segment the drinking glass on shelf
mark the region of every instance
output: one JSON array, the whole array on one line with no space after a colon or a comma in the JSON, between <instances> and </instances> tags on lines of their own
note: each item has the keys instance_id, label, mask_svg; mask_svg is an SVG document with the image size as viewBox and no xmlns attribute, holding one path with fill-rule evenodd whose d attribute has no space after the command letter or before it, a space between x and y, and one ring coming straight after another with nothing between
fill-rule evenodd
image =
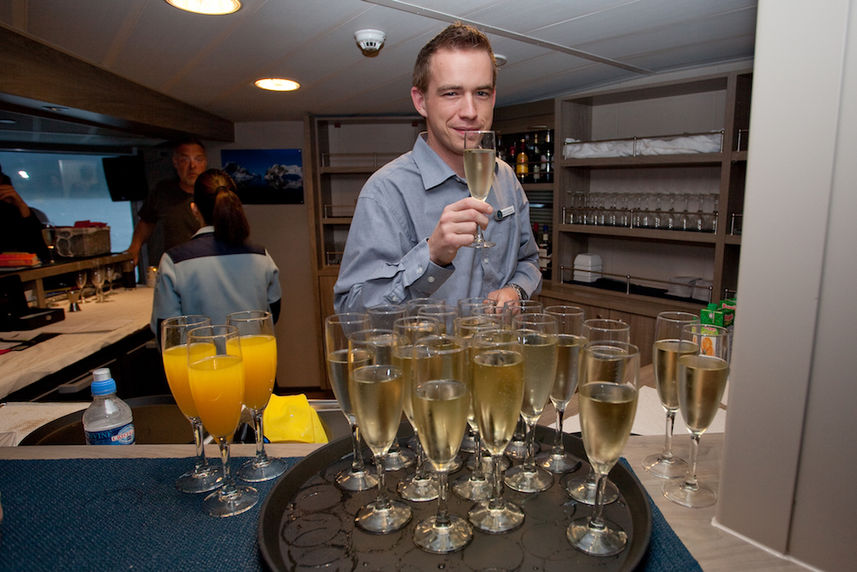
<instances>
[{"instance_id":1,"label":"drinking glass on shelf","mask_svg":"<svg viewBox=\"0 0 857 572\"><path fill-rule=\"evenodd\" d=\"M493 479L493 492L490 499L478 502L468 513L469 522L480 530L491 533L504 533L519 527L524 522L524 513L517 505L504 499L502 495L503 473L503 453L513 434L520 411L524 391L523 370L523 358L516 336L509 330L495 329L477 332L473 338L473 389L472 396L476 418L484 445L492 457Z\"/></svg>"},{"instance_id":2,"label":"drinking glass on shelf","mask_svg":"<svg viewBox=\"0 0 857 572\"><path fill-rule=\"evenodd\" d=\"M394 364L402 370L403 396L403 410L414 431L416 439L413 445L417 453L414 473L401 480L397 486L398 492L404 499L417 502L429 501L437 498L439 493L437 478L425 468L425 455L418 437L418 428L414 418L413 401L416 384L412 365L415 358L414 352L417 341L424 337L440 334L441 329L438 319L425 316L406 316L395 321L393 331L399 342L394 354Z\"/></svg>"},{"instance_id":3,"label":"drinking glass on shelf","mask_svg":"<svg viewBox=\"0 0 857 572\"><path fill-rule=\"evenodd\" d=\"M495 135L494 131L465 131L464 136L464 171L471 197L480 201L485 202L489 194L494 178L496 152ZM493 247L494 243L484 239L481 227L477 225L473 242L466 246L477 248L484 248Z\"/></svg>"},{"instance_id":4,"label":"drinking glass on shelf","mask_svg":"<svg viewBox=\"0 0 857 572\"><path fill-rule=\"evenodd\" d=\"M554 440L551 450L542 453L536 457L537 463L543 468L558 474L574 471L581 465L580 460L565 451L562 426L565 409L577 388L580 352L585 342L581 332L584 319L584 310L576 306L557 305L545 307L545 313L557 319L557 369L549 397L556 411L556 427Z\"/></svg>"},{"instance_id":5,"label":"drinking glass on shelf","mask_svg":"<svg viewBox=\"0 0 857 572\"><path fill-rule=\"evenodd\" d=\"M91 280L96 292L96 302L99 303L104 302L103 287L105 279L105 272L103 267L99 266L92 269L91 274Z\"/></svg>"},{"instance_id":6,"label":"drinking glass on shelf","mask_svg":"<svg viewBox=\"0 0 857 572\"><path fill-rule=\"evenodd\" d=\"M350 353L348 340L349 336L357 332L369 328L368 316L364 313L341 313L328 316L325 321L325 348L329 380L335 396L350 426L352 445L352 461L350 467L337 474L335 481L340 488L350 491L359 491L368 490L378 485L375 477L366 470L360 444L360 434L357 419L354 413L350 396L348 381L351 369L369 364L369 353L363 349Z\"/></svg>"},{"instance_id":7,"label":"drinking glass on shelf","mask_svg":"<svg viewBox=\"0 0 857 572\"><path fill-rule=\"evenodd\" d=\"M663 451L647 456L643 461L644 468L656 476L663 478L673 478L683 476L687 470L687 464L685 460L675 456L672 451L672 441L675 416L679 406L677 388L677 365L679 357L694 351L695 347L690 341L681 342L681 329L686 324L699 323L699 316L686 312L666 311L658 314L656 319L653 352L653 367L657 392L666 414L665 438Z\"/></svg>"},{"instance_id":8,"label":"drinking glass on shelf","mask_svg":"<svg viewBox=\"0 0 857 572\"><path fill-rule=\"evenodd\" d=\"M402 399L403 391L401 370L389 364L367 365L354 369L349 379L350 391L355 414L362 429L363 437L373 454L377 471L378 495L376 499L360 509L355 518L356 525L366 531L378 534L390 533L402 529L412 518L412 511L406 503L388 498L386 489L383 457L396 437L402 413ZM393 334L386 334L391 344L376 355L391 354L395 345Z\"/></svg>"},{"instance_id":9,"label":"drinking glass on shelf","mask_svg":"<svg viewBox=\"0 0 857 572\"><path fill-rule=\"evenodd\" d=\"M196 327L210 324L210 320L207 316L197 315L184 315L168 318L162 321L160 334L161 350L165 374L172 394L179 409L189 421L192 427L196 452L196 457L193 469L181 475L175 483L177 489L182 492L191 493L209 492L221 485L222 473L218 468L208 463L204 451L204 428L190 390L188 365L187 336L188 331Z\"/></svg>"},{"instance_id":10,"label":"drinking glass on shelf","mask_svg":"<svg viewBox=\"0 0 857 572\"><path fill-rule=\"evenodd\" d=\"M204 499L204 506L210 516L225 517L245 512L257 504L259 495L255 488L248 486L237 486L231 474L229 444L240 420L244 390L244 370L238 328L230 325L209 325L193 328L188 333L188 356L189 382L193 399L203 424L219 446L223 468L223 485Z\"/></svg>"},{"instance_id":11,"label":"drinking glass on shelf","mask_svg":"<svg viewBox=\"0 0 857 572\"><path fill-rule=\"evenodd\" d=\"M418 523L414 530L414 543L422 549L431 553L444 554L463 549L473 538L472 528L464 518L449 514L447 505L448 489L448 474L453 460L457 454L465 429L470 396L466 386L459 380L443 377L436 379L437 375L445 376L446 372L433 370L433 351L429 345L428 360L417 360L417 384L414 401L414 415L419 429L419 438L438 476L439 486L438 509L436 515Z\"/></svg>"},{"instance_id":12,"label":"drinking glass on shelf","mask_svg":"<svg viewBox=\"0 0 857 572\"><path fill-rule=\"evenodd\" d=\"M505 476L505 484L514 490L526 493L540 492L548 489L553 483L553 477L548 471L536 465L535 459L534 440L536 424L547 402L556 375L557 361L557 319L553 316L543 313L518 314L513 319L513 328L523 357L524 375L524 395L520 412L526 424L526 455L522 463L507 470Z\"/></svg>"},{"instance_id":13,"label":"drinking glass on shelf","mask_svg":"<svg viewBox=\"0 0 857 572\"><path fill-rule=\"evenodd\" d=\"M246 462L239 468L238 475L241 479L251 482L260 482L274 479L285 472L287 465L282 459L268 457L265 451L264 442L263 414L272 393L277 371L277 346L272 315L269 311L252 310L231 313L227 315L227 324L238 327L243 354L243 363L245 374L244 405L250 409L254 424L256 447L256 453L254 458Z\"/></svg>"},{"instance_id":14,"label":"drinking glass on shelf","mask_svg":"<svg viewBox=\"0 0 857 572\"><path fill-rule=\"evenodd\" d=\"M611 341L630 343L630 327L625 321L610 319L595 318L586 320L583 324L582 335L588 342ZM570 479L566 483L566 489L569 495L574 499L585 504L593 505L595 501L597 482L597 476L591 465L586 477L580 476ZM618 499L618 490L615 485L607 479L603 493L604 504L610 504Z\"/></svg>"},{"instance_id":15,"label":"drinking glass on shelf","mask_svg":"<svg viewBox=\"0 0 857 572\"><path fill-rule=\"evenodd\" d=\"M691 437L690 467L684 479L678 479L665 483L663 491L666 498L680 505L692 508L706 507L715 504L717 497L716 490L697 482L697 459L700 437L708 428L715 417L726 385L730 369L729 330L718 326L703 324L687 324L682 327L681 341L694 345L694 352L679 356L677 377L679 408Z\"/></svg>"},{"instance_id":16,"label":"drinking glass on shelf","mask_svg":"<svg viewBox=\"0 0 857 572\"><path fill-rule=\"evenodd\" d=\"M77 287L80 292L80 302L85 304L85 297L83 293L88 277L86 270L82 270L77 272L75 276L75 280Z\"/></svg>"},{"instance_id":17,"label":"drinking glass on shelf","mask_svg":"<svg viewBox=\"0 0 857 572\"><path fill-rule=\"evenodd\" d=\"M620 553L627 543L627 533L617 524L603 518L604 496L608 473L618 460L630 434L636 412L640 355L637 347L629 343L612 341L589 342L583 349L583 359L579 384L581 432L585 450L590 463L598 476L597 480L595 504L591 515L573 520L566 530L567 538L575 548L594 556L610 556Z\"/></svg>"}]
</instances>

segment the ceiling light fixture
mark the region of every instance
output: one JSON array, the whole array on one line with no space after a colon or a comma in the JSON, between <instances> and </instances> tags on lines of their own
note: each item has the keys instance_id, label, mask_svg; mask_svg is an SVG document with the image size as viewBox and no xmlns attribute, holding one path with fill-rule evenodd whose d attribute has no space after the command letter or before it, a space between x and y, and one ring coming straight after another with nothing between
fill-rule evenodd
<instances>
[{"instance_id":1,"label":"ceiling light fixture","mask_svg":"<svg viewBox=\"0 0 857 572\"><path fill-rule=\"evenodd\" d=\"M262 89L274 91L294 91L300 88L300 83L295 81L283 78L263 78L255 81L254 85Z\"/></svg>"},{"instance_id":2,"label":"ceiling light fixture","mask_svg":"<svg viewBox=\"0 0 857 572\"><path fill-rule=\"evenodd\" d=\"M508 61L507 57L501 54L495 53L494 56L495 60L495 64L497 68L503 67L507 62Z\"/></svg>"},{"instance_id":3,"label":"ceiling light fixture","mask_svg":"<svg viewBox=\"0 0 857 572\"><path fill-rule=\"evenodd\" d=\"M239 10L242 5L240 0L164 0L169 4L179 9L195 13L210 15L224 15L233 13Z\"/></svg>"}]
</instances>

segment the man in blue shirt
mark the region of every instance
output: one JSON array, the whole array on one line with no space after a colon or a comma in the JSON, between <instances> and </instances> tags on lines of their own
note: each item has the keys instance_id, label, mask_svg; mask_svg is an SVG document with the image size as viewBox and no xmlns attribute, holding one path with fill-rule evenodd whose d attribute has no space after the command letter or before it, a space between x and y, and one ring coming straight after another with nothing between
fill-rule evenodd
<instances>
[{"instance_id":1,"label":"man in blue shirt","mask_svg":"<svg viewBox=\"0 0 857 572\"><path fill-rule=\"evenodd\" d=\"M411 96L416 110L426 119L427 132L419 136L412 150L379 169L364 185L357 203L334 292L336 312L357 311L383 303L399 304L416 297L432 297L454 305L458 299L483 295L502 303L531 296L540 289L538 250L530 227L528 201L512 170L506 163L497 160L494 182L486 203L470 198L464 174L463 157L464 131L491 129L495 98L496 66L489 41L481 32L469 26L454 23L423 47L416 61ZM469 248L478 225L485 230L485 239L496 244L491 248ZM503 216L491 217L496 211Z\"/></svg>"}]
</instances>

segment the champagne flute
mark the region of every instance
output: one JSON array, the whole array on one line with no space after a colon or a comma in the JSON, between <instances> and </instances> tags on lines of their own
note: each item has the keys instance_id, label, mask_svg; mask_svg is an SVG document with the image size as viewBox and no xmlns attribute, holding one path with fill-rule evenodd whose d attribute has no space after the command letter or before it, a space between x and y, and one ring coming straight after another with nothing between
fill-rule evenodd
<instances>
[{"instance_id":1,"label":"champagne flute","mask_svg":"<svg viewBox=\"0 0 857 572\"><path fill-rule=\"evenodd\" d=\"M418 308L417 315L424 316L429 316L435 318L440 322L441 328L441 333L454 334L454 321L458 314L457 307L449 306L445 304L425 304Z\"/></svg>"},{"instance_id":2,"label":"champagne flute","mask_svg":"<svg viewBox=\"0 0 857 572\"><path fill-rule=\"evenodd\" d=\"M191 424L196 448L196 459L193 469L181 475L175 483L179 491L189 493L198 493L211 491L221 485L223 475L216 467L208 463L204 451L204 434L203 425L190 390L187 348L187 332L196 327L210 324L210 320L207 316L197 315L184 315L168 318L162 321L160 336L162 357L165 373L170 389L178 407Z\"/></svg>"},{"instance_id":3,"label":"champagne flute","mask_svg":"<svg viewBox=\"0 0 857 572\"><path fill-rule=\"evenodd\" d=\"M273 319L270 311L250 310L227 314L227 324L238 327L243 353L243 364L245 375L244 405L251 410L254 423L256 453L254 458L246 462L239 468L238 477L249 482L260 482L273 479L284 473L288 466L282 459L268 457L265 451L264 444L263 414L272 393L277 371L277 347Z\"/></svg>"},{"instance_id":4,"label":"champagne flute","mask_svg":"<svg viewBox=\"0 0 857 572\"><path fill-rule=\"evenodd\" d=\"M513 330L518 340L524 361L524 394L520 411L527 428L526 438L527 454L522 463L506 471L505 484L514 490L526 493L540 492L548 489L553 483L553 478L550 472L536 465L534 447L535 427L549 398L556 374L557 364L557 333L558 325L556 317L543 313L518 314L513 319Z\"/></svg>"},{"instance_id":5,"label":"champagne flute","mask_svg":"<svg viewBox=\"0 0 857 572\"><path fill-rule=\"evenodd\" d=\"M468 519L474 527L489 533L503 533L519 527L524 521L524 513L517 505L504 499L502 495L503 471L502 456L514 432L524 394L523 367L524 360L516 337L511 331L496 329L477 332L473 339L473 398L475 414L484 445L492 455L493 469L493 492L490 499L478 502L468 513Z\"/></svg>"},{"instance_id":6,"label":"champagne flute","mask_svg":"<svg viewBox=\"0 0 857 572\"><path fill-rule=\"evenodd\" d=\"M545 308L545 313L556 318L558 326L557 345L557 369L550 395L550 399L556 411L556 428L553 445L550 452L545 452L536 457L539 466L558 474L574 471L581 465L580 460L566 452L564 447L562 426L565 408L576 390L578 381L580 351L585 343L582 333L584 310L575 306L558 305Z\"/></svg>"},{"instance_id":7,"label":"champagne flute","mask_svg":"<svg viewBox=\"0 0 857 572\"><path fill-rule=\"evenodd\" d=\"M457 300L458 316L462 317L466 317L474 315L488 314L492 314L496 312L497 301L495 300L482 297L471 297Z\"/></svg>"},{"instance_id":8,"label":"champagne flute","mask_svg":"<svg viewBox=\"0 0 857 572\"><path fill-rule=\"evenodd\" d=\"M418 523L414 530L414 543L422 549L430 553L445 554L462 549L472 540L473 530L466 520L458 516L449 514L447 505L448 487L448 474L453 460L457 454L465 429L470 396L465 384L455 379L435 379L436 372L432 371L433 351L429 345L429 357L418 366L417 380L427 379L417 385L414 403L414 413L419 429L419 438L438 476L440 485L438 508L436 515ZM440 367L440 376L445 374Z\"/></svg>"},{"instance_id":9,"label":"champagne flute","mask_svg":"<svg viewBox=\"0 0 857 572\"><path fill-rule=\"evenodd\" d=\"M194 328L188 332L188 354L189 382L195 405L205 427L218 443L223 467L223 485L204 499L204 506L210 516L224 517L236 515L248 510L257 504L259 496L255 488L248 486L237 486L232 477L229 460L230 454L229 447L231 439L239 424L244 394L244 370L238 328L230 325L209 325Z\"/></svg>"},{"instance_id":10,"label":"champagne flute","mask_svg":"<svg viewBox=\"0 0 857 572\"><path fill-rule=\"evenodd\" d=\"M406 306L398 304L382 304L367 308L366 312L369 319L369 327L382 329L393 330L395 321L405 316L406 312ZM415 456L410 450L401 448L396 440L394 441L390 449L385 457L385 469L389 471L402 469L413 465L415 461Z\"/></svg>"},{"instance_id":11,"label":"champagne flute","mask_svg":"<svg viewBox=\"0 0 857 572\"><path fill-rule=\"evenodd\" d=\"M425 297L421 297L417 298L408 299L405 304L406 308L406 316L413 316L417 315L420 308L427 305L445 304L445 300L436 299Z\"/></svg>"},{"instance_id":12,"label":"champagne flute","mask_svg":"<svg viewBox=\"0 0 857 572\"><path fill-rule=\"evenodd\" d=\"M647 456L643 461L644 468L656 476L663 478L673 478L683 476L687 470L687 464L685 460L675 456L672 451L672 442L675 416L679 406L677 390L677 363L680 356L695 352L695 346L689 341L682 342L680 338L682 326L689 323L700 323L697 315L685 312L666 311L659 313L656 319L653 353L653 366L657 391L666 415L665 439L663 451Z\"/></svg>"},{"instance_id":13,"label":"champagne flute","mask_svg":"<svg viewBox=\"0 0 857 572\"><path fill-rule=\"evenodd\" d=\"M630 342L630 326L625 322L620 320L595 318L584 321L582 332L583 336L588 342L605 341ZM594 469L591 465L586 477L581 476L568 480L566 484L566 490L573 499L585 504L594 505L597 485L597 477ZM618 490L615 485L607 479L603 493L604 504L610 504L618 499Z\"/></svg>"},{"instance_id":14,"label":"champagne flute","mask_svg":"<svg viewBox=\"0 0 857 572\"><path fill-rule=\"evenodd\" d=\"M80 302L85 304L85 298L83 292L85 285L86 285L88 276L86 270L81 270L76 273L75 278L76 283L77 287L80 292Z\"/></svg>"},{"instance_id":15,"label":"champagne flute","mask_svg":"<svg viewBox=\"0 0 857 572\"><path fill-rule=\"evenodd\" d=\"M355 413L363 432L363 437L374 455L378 476L378 495L375 501L371 502L360 509L355 518L356 525L366 531L378 534L390 533L402 529L412 518L412 511L406 503L387 497L385 482L385 473L383 458L396 436L402 414L402 400L403 388L401 370L389 364L377 364L355 368L349 379L350 391ZM391 341L394 336L388 335ZM387 351L393 351L390 346Z\"/></svg>"},{"instance_id":16,"label":"champagne flute","mask_svg":"<svg viewBox=\"0 0 857 572\"><path fill-rule=\"evenodd\" d=\"M583 349L583 358L579 383L581 431L585 450L590 464L598 475L594 508L591 515L573 520L566 530L567 538L575 548L594 556L610 556L620 553L627 543L628 535L619 525L603 518L604 496L608 473L618 460L630 434L636 412L640 356L638 347L628 343L612 341L589 342Z\"/></svg>"},{"instance_id":17,"label":"champagne flute","mask_svg":"<svg viewBox=\"0 0 857 572\"><path fill-rule=\"evenodd\" d=\"M397 489L402 498L416 502L430 501L439 497L438 480L425 467L425 455L418 437L418 428L414 419L413 402L416 384L412 365L415 359L415 349L417 341L423 337L440 334L441 326L437 319L426 316L407 316L394 322L394 334L398 337L399 343L394 354L394 365L401 369L403 381L403 410L414 431L416 439L414 444L417 454L415 470L413 474L399 481ZM420 350L425 351L424 345Z\"/></svg>"},{"instance_id":18,"label":"champagne flute","mask_svg":"<svg viewBox=\"0 0 857 572\"><path fill-rule=\"evenodd\" d=\"M472 197L483 202L487 200L494 178L496 152L495 135L494 131L466 131L464 135L464 167L468 188ZM482 248L493 247L494 243L485 240L481 228L477 224L474 241L467 246L475 248Z\"/></svg>"},{"instance_id":19,"label":"champagne flute","mask_svg":"<svg viewBox=\"0 0 857 572\"><path fill-rule=\"evenodd\" d=\"M96 302L99 303L104 302L103 287L105 276L105 272L103 267L99 266L92 269L91 274L91 281L96 290Z\"/></svg>"},{"instance_id":20,"label":"champagne flute","mask_svg":"<svg viewBox=\"0 0 857 572\"><path fill-rule=\"evenodd\" d=\"M728 378L730 367L729 331L722 327L705 324L685 324L681 332L681 341L694 344L694 352L679 357L677 375L679 408L691 437L691 448L690 467L684 479L677 479L666 483L663 490L666 498L680 505L692 508L702 508L715 504L717 497L716 491L698 482L696 473L699 442L701 436L715 418Z\"/></svg>"},{"instance_id":21,"label":"champagne flute","mask_svg":"<svg viewBox=\"0 0 857 572\"><path fill-rule=\"evenodd\" d=\"M369 354L364 350L349 354L348 337L358 331L368 328L368 316L364 313L341 313L328 316L325 321L325 348L327 359L329 380L335 396L350 426L352 445L352 461L350 467L337 474L335 481L340 488L350 491L362 491L371 489L377 485L375 477L366 470L359 439L360 435L356 416L353 411L349 390L348 379L351 366L358 367L369 363Z\"/></svg>"}]
</instances>

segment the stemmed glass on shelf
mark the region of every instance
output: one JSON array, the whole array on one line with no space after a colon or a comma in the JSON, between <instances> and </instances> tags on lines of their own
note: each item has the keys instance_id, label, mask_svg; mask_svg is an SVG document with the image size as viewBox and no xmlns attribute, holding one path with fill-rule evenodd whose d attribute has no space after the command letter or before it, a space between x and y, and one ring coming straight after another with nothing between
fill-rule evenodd
<instances>
[{"instance_id":1,"label":"stemmed glass on shelf","mask_svg":"<svg viewBox=\"0 0 857 572\"><path fill-rule=\"evenodd\" d=\"M277 373L277 346L272 315L269 311L249 310L227 314L227 324L238 327L243 354L243 364L245 375L244 405L251 411L254 424L256 451L255 457L247 461L239 468L238 475L241 479L251 482L260 482L273 479L284 473L288 466L282 459L267 457L264 446L263 413L270 399Z\"/></svg>"},{"instance_id":2,"label":"stemmed glass on shelf","mask_svg":"<svg viewBox=\"0 0 857 572\"><path fill-rule=\"evenodd\" d=\"M686 324L700 323L699 316L686 312L666 311L658 314L656 318L653 352L653 367L657 392L666 413L665 442L662 452L647 456L643 461L644 468L656 476L663 478L673 478L683 476L687 470L687 464L685 460L675 456L672 451L672 444L675 416L679 406L678 396L677 369L679 356L695 352L695 345L689 341L681 341L681 329Z\"/></svg>"},{"instance_id":3,"label":"stemmed glass on shelf","mask_svg":"<svg viewBox=\"0 0 857 572\"><path fill-rule=\"evenodd\" d=\"M582 334L587 342L612 341L630 343L630 327L625 321L610 319L595 318L584 320ZM570 479L566 483L566 489L569 495L574 499L585 504L593 505L595 501L597 482L597 478L594 468L590 466L586 476L580 476ZM609 504L618 499L618 488L607 478L603 495L604 504Z\"/></svg>"},{"instance_id":4,"label":"stemmed glass on shelf","mask_svg":"<svg viewBox=\"0 0 857 572\"><path fill-rule=\"evenodd\" d=\"M679 408L691 437L690 467L684 479L676 479L666 483L663 490L666 498L680 505L692 508L702 508L715 504L717 497L715 490L697 481L697 460L700 437L708 428L716 416L728 378L730 367L730 335L726 328L705 324L687 324L682 327L681 341L693 344L694 351L679 357L677 375Z\"/></svg>"},{"instance_id":5,"label":"stemmed glass on shelf","mask_svg":"<svg viewBox=\"0 0 857 572\"><path fill-rule=\"evenodd\" d=\"M194 328L188 332L188 356L189 382L193 399L203 424L209 433L218 443L223 467L223 485L204 499L204 507L211 516L224 517L240 514L255 506L258 501L258 491L253 487L235 484L230 468L230 441L240 421L244 391L244 369L238 328L230 325L208 325Z\"/></svg>"},{"instance_id":6,"label":"stemmed glass on shelf","mask_svg":"<svg viewBox=\"0 0 857 572\"><path fill-rule=\"evenodd\" d=\"M209 492L221 485L222 473L218 468L208 463L204 451L204 429L190 389L189 379L187 343L187 332L196 327L210 324L210 318L202 315L183 315L165 319L161 322L160 335L161 351L165 373L170 389L178 407L191 424L196 448L196 457L194 468L180 476L175 483L177 489L182 492L191 493Z\"/></svg>"},{"instance_id":7,"label":"stemmed glass on shelf","mask_svg":"<svg viewBox=\"0 0 857 572\"><path fill-rule=\"evenodd\" d=\"M473 351L473 387L472 396L476 418L484 445L491 454L493 471L493 492L490 499L478 502L468 513L468 519L474 527L489 533L503 533L519 527L524 523L524 513L518 505L504 499L502 495L503 475L503 454L513 434L520 412L524 391L523 369L524 361L516 336L510 330L495 329L475 332L472 343Z\"/></svg>"},{"instance_id":8,"label":"stemmed glass on shelf","mask_svg":"<svg viewBox=\"0 0 857 572\"><path fill-rule=\"evenodd\" d=\"M587 457L597 476L596 497L591 515L573 520L566 530L567 538L575 548L594 556L610 556L620 553L627 543L628 535L619 525L603 518L604 496L608 473L618 460L630 434L636 412L637 402L640 354L637 347L629 343L610 341L589 342L583 349L583 361L579 386L581 433Z\"/></svg>"},{"instance_id":9,"label":"stemmed glass on shelf","mask_svg":"<svg viewBox=\"0 0 857 572\"><path fill-rule=\"evenodd\" d=\"M91 274L91 280L96 292L96 302L99 303L104 302L103 286L105 279L105 271L103 267L99 266L92 269Z\"/></svg>"},{"instance_id":10,"label":"stemmed glass on shelf","mask_svg":"<svg viewBox=\"0 0 857 572\"><path fill-rule=\"evenodd\" d=\"M472 197L481 201L486 201L493 183L496 155L495 131L465 131L464 136L464 167L468 188ZM474 241L467 246L475 248L482 248L493 247L494 243L484 239L481 227L477 226Z\"/></svg>"},{"instance_id":11,"label":"stemmed glass on shelf","mask_svg":"<svg viewBox=\"0 0 857 572\"><path fill-rule=\"evenodd\" d=\"M550 399L556 411L556 429L553 444L550 451L545 451L536 457L537 464L545 469L558 474L574 471L581 465L580 460L565 451L563 439L563 419L565 409L577 388L578 382L580 351L585 343L582 333L582 327L584 319L584 310L575 306L557 305L545 307L545 314L556 318L558 327L557 342L557 369L550 395Z\"/></svg>"},{"instance_id":12,"label":"stemmed glass on shelf","mask_svg":"<svg viewBox=\"0 0 857 572\"><path fill-rule=\"evenodd\" d=\"M364 313L342 313L328 316L325 321L325 349L329 380L335 396L350 426L353 453L351 465L337 475L335 482L340 488L350 491L362 491L374 488L377 484L375 477L366 470L360 444L360 434L357 418L353 410L348 381L352 369L369 364L369 354L364 350L349 352L349 337L358 331L367 329L369 325L368 316Z\"/></svg>"},{"instance_id":13,"label":"stemmed glass on shelf","mask_svg":"<svg viewBox=\"0 0 857 572\"><path fill-rule=\"evenodd\" d=\"M403 410L414 431L416 438L414 445L417 453L414 473L399 481L397 489L401 497L407 500L418 502L435 500L439 493L437 478L425 468L426 461L424 452L418 436L419 430L414 418L413 402L416 384L413 365L418 341L427 336L435 336L441 334L441 326L437 319L427 316L414 315L398 319L394 324L393 331L399 342L393 357L393 363L401 369L403 382ZM424 345L418 349L425 350Z\"/></svg>"},{"instance_id":14,"label":"stemmed glass on shelf","mask_svg":"<svg viewBox=\"0 0 857 572\"><path fill-rule=\"evenodd\" d=\"M547 402L555 379L557 364L557 319L553 316L543 313L518 314L513 319L512 324L524 361L524 395L521 408L521 415L524 419L527 431L526 436L527 454L522 463L506 471L505 484L509 487L520 492L533 493L546 490L553 484L553 476L546 470L536 465L534 445L536 424Z\"/></svg>"},{"instance_id":15,"label":"stemmed glass on shelf","mask_svg":"<svg viewBox=\"0 0 857 572\"><path fill-rule=\"evenodd\" d=\"M402 414L403 386L402 371L393 365L393 356L398 345L398 336L389 330L370 329L357 332L349 337L349 353L362 351L368 353L368 365L354 368L349 377L349 391L353 407L365 441L374 455L377 473L378 493L376 500L362 507L355 517L356 525L366 531L378 534L390 533L402 529L410 520L413 512L406 503L388 498L385 482L384 457L397 436Z\"/></svg>"},{"instance_id":16,"label":"stemmed glass on shelf","mask_svg":"<svg viewBox=\"0 0 857 572\"><path fill-rule=\"evenodd\" d=\"M75 278L75 282L77 287L80 292L80 302L85 304L85 298L83 292L85 286L87 282L88 276L87 271L81 270L76 273Z\"/></svg>"}]
</instances>

